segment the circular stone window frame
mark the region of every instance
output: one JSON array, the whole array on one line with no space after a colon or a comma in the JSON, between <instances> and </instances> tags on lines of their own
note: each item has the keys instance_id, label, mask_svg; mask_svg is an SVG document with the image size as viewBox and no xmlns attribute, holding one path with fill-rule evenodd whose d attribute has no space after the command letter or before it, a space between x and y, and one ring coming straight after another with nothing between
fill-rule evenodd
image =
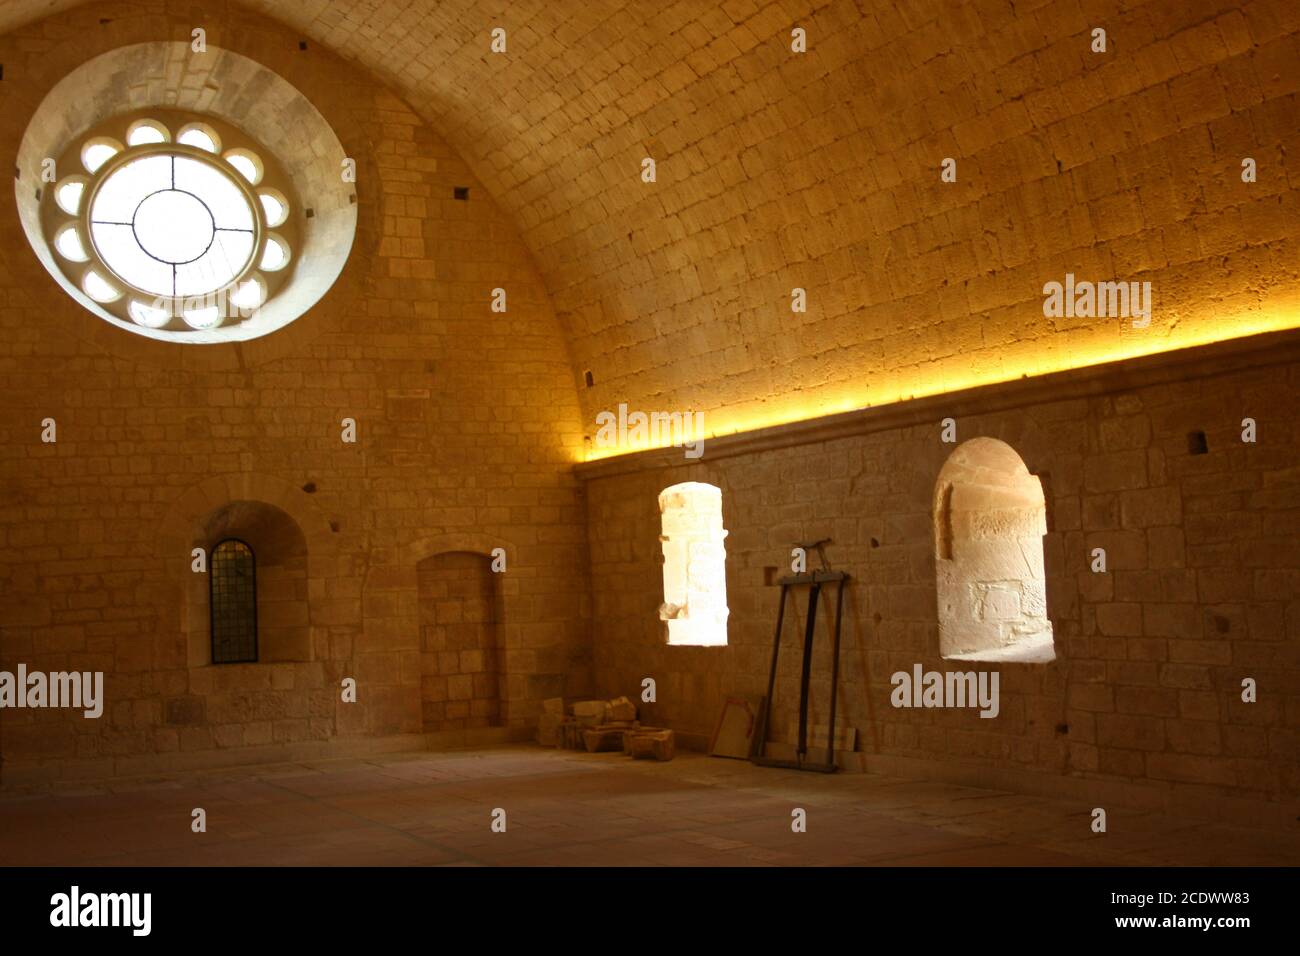
<instances>
[{"instance_id":1,"label":"circular stone window frame","mask_svg":"<svg viewBox=\"0 0 1300 956\"><path fill-rule=\"evenodd\" d=\"M139 38L134 42L97 34L100 44L56 44L40 62L10 113L0 115L0 125L18 142L12 208L34 254L24 284L27 307L41 311L50 327L87 341L110 354L163 367L240 368L292 354L324 333L350 327L380 246L377 181L339 176L349 157L363 167L376 162L371 143L357 131L367 112L313 72L293 71L283 76L266 63L274 45L241 41L238 49L211 46L197 54L188 42L154 38L155 25L143 19L126 32ZM112 118L167 113L234 125L263 157L279 164L292 188L290 222L299 229L282 273L288 278L252 320L186 332L151 328L113 314L68 279L42 225L43 199L67 176L48 176L48 164ZM235 139L225 139L222 155L238 145ZM350 66L338 60L337 72L349 76ZM265 271L266 282L276 282L275 270ZM79 157L60 171L79 168ZM181 348L177 345L205 345L209 348Z\"/></svg>"},{"instance_id":2,"label":"circular stone window frame","mask_svg":"<svg viewBox=\"0 0 1300 956\"><path fill-rule=\"evenodd\" d=\"M110 118L73 140L56 162L55 170L76 169L56 180L41 201L42 230L59 268L72 284L119 321L155 333L183 336L256 322L259 311L293 279L300 222L294 212L300 208L292 183L272 154L232 124L220 118L174 110L136 110ZM231 278L210 290L182 295L161 294L139 286L113 268L95 237L92 215L99 192L118 170L135 161L158 155L189 158L215 171L241 194L253 222L253 243L247 258ZM76 215L70 214L57 198L59 189L69 182L84 183ZM58 238L70 228L75 230L85 258L76 260L59 249ZM113 146L117 151L90 172L84 158L88 147L100 144ZM261 197L264 192L287 207L287 215L275 225L269 224ZM178 142L184 132L197 129L213 140L217 152ZM161 132L163 141L128 145L132 131L145 126ZM86 285L92 272L118 292L111 298L96 297ZM262 263L271 242L287 252L278 268L264 268ZM259 291L256 305L241 304L236 300L247 283L254 283ZM233 156L251 158L257 174L253 182L229 158ZM208 316L214 306L218 309L215 322L198 320L198 315ZM166 311L166 322L150 314L159 308Z\"/></svg>"}]
</instances>

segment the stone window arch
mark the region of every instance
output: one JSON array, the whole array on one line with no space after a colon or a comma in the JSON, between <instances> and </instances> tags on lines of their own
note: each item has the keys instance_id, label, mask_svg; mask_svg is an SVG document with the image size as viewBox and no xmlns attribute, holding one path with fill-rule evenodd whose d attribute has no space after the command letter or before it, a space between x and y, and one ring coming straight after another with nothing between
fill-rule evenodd
<instances>
[{"instance_id":1,"label":"stone window arch","mask_svg":"<svg viewBox=\"0 0 1300 956\"><path fill-rule=\"evenodd\" d=\"M660 618L667 623L668 644L673 645L719 646L727 644L727 609L724 542L727 532L723 527L720 487L700 482L686 482L667 487L659 496L663 561L664 601L660 609Z\"/></svg>"},{"instance_id":2,"label":"stone window arch","mask_svg":"<svg viewBox=\"0 0 1300 956\"><path fill-rule=\"evenodd\" d=\"M189 666L194 667L219 664L300 662L312 660L314 653L308 596L308 554L306 538L296 521L286 511L261 500L235 500L213 510L201 519L193 542L208 555L208 579L198 574L189 574ZM225 623L231 614L238 614L239 626Z\"/></svg>"},{"instance_id":3,"label":"stone window arch","mask_svg":"<svg viewBox=\"0 0 1300 956\"><path fill-rule=\"evenodd\" d=\"M1019 455L1008 444L992 438L974 438L953 450L940 472L935 488L934 509L937 596L941 655L948 659L999 661L1051 661L1055 656L1052 626L1047 615L1043 536L1047 532L1045 499L1040 479L1029 472Z\"/></svg>"},{"instance_id":4,"label":"stone window arch","mask_svg":"<svg viewBox=\"0 0 1300 956\"><path fill-rule=\"evenodd\" d=\"M351 252L357 224L356 181L335 131L299 90L267 67L217 46L196 54L186 42L156 42L120 47L85 62L58 83L38 106L19 147L14 188L23 231L46 270L74 301L115 327L153 339L187 345L244 341L267 335L295 321L322 299L339 276Z\"/></svg>"},{"instance_id":5,"label":"stone window arch","mask_svg":"<svg viewBox=\"0 0 1300 956\"><path fill-rule=\"evenodd\" d=\"M163 334L231 328L246 322L256 323L258 310L292 280L299 234L298 204L291 181L274 157L232 124L211 116L201 120L183 111L156 109L109 118L70 143L54 167L66 174L54 183L40 214L45 235L55 250L54 260L69 281L117 319Z\"/></svg>"}]
</instances>

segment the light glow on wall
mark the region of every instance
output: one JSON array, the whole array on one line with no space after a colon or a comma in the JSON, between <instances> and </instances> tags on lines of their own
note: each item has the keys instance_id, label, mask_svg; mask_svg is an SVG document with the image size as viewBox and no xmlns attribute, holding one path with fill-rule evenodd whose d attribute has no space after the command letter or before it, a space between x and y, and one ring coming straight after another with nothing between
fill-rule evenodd
<instances>
[{"instance_id":1,"label":"light glow on wall","mask_svg":"<svg viewBox=\"0 0 1300 956\"><path fill-rule=\"evenodd\" d=\"M707 439L742 433L921 398L1127 360L1300 327L1300 305L1264 316L1257 311L1220 314L1214 327L1175 325L1163 338L1155 329L1126 329L1117 337L1113 329L1087 328L1070 330L1076 341L1068 341L1065 334L1006 346L993 357L980 352L940 360L922 368L864 371L861 385L855 391L826 387L815 390L817 394L763 403L761 407L736 407L705 411L706 434L704 455L707 459ZM667 447L664 443L643 441L612 448L587 443L586 462Z\"/></svg>"}]
</instances>

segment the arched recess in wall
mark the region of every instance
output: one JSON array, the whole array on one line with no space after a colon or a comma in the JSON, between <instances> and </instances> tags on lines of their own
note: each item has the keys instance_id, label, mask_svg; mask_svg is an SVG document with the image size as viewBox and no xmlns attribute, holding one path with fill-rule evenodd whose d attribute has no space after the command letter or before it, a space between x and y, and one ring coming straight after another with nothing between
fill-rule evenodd
<instances>
[{"instance_id":1,"label":"arched recess in wall","mask_svg":"<svg viewBox=\"0 0 1300 956\"><path fill-rule=\"evenodd\" d=\"M944 659L1043 662L1055 659L1052 623L1048 618L1043 538L1047 531L1045 497L1040 479L1029 472L1016 450L1001 440L981 437L966 441L954 449L941 470L935 488L933 509L940 650Z\"/></svg>"},{"instance_id":2,"label":"arched recess in wall","mask_svg":"<svg viewBox=\"0 0 1300 956\"><path fill-rule=\"evenodd\" d=\"M163 521L160 548L180 606L179 622L184 644L185 664L192 668L213 665L211 585L210 573L194 571L195 549L201 549L209 569L214 547L225 540L243 541L256 557L257 664L309 661L318 658L317 635L313 629L309 593L312 580L319 580L328 555L334 551L331 527L305 492L270 476L234 475L213 477L183 494Z\"/></svg>"},{"instance_id":3,"label":"arched recess in wall","mask_svg":"<svg viewBox=\"0 0 1300 956\"><path fill-rule=\"evenodd\" d=\"M308 547L302 530L288 513L264 501L236 500L220 507L201 518L194 546L205 549L208 561L208 575L193 574L187 597L187 660L190 668L227 662L248 663L274 663L311 661L313 652L308 595ZM255 572L251 576L253 590L251 604L256 616L256 641L220 639L224 623L229 623L227 604L244 604L243 595L235 595L236 601L226 600L219 585L228 577L218 546L237 542L249 550ZM222 644L239 644L224 655L220 652Z\"/></svg>"},{"instance_id":4,"label":"arched recess in wall","mask_svg":"<svg viewBox=\"0 0 1300 956\"><path fill-rule=\"evenodd\" d=\"M421 710L423 730L427 733L503 726L506 691L503 596L500 588L501 574L492 570L492 556L468 551L448 551L431 555L416 564L420 638Z\"/></svg>"},{"instance_id":5,"label":"arched recess in wall","mask_svg":"<svg viewBox=\"0 0 1300 956\"><path fill-rule=\"evenodd\" d=\"M508 724L511 697L509 652L513 603L518 590L510 571L514 548L503 540L484 534L443 534L420 539L403 549L405 560L398 581L405 579L406 569L413 573L416 596L420 684L418 688L422 729L427 733L498 727Z\"/></svg>"}]
</instances>

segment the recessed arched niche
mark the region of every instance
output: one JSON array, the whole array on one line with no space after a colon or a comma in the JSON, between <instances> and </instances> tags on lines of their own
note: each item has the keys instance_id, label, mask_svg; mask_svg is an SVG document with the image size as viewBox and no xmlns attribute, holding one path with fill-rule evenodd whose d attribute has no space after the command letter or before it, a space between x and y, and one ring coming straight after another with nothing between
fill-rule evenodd
<instances>
[{"instance_id":1,"label":"recessed arched niche","mask_svg":"<svg viewBox=\"0 0 1300 956\"><path fill-rule=\"evenodd\" d=\"M934 514L940 651L944 658L961 660L1045 662L1055 659L1052 625L1047 614L1043 537L1047 530L1044 492L1039 478L1030 473L1015 450L1002 441L982 437L966 441L954 449L941 470L935 488Z\"/></svg>"},{"instance_id":2,"label":"recessed arched niche","mask_svg":"<svg viewBox=\"0 0 1300 956\"><path fill-rule=\"evenodd\" d=\"M491 555L466 551L445 551L428 556L416 564L419 617L422 728L428 733L504 726L506 687L503 596L500 585L502 575L493 571Z\"/></svg>"},{"instance_id":3,"label":"recessed arched niche","mask_svg":"<svg viewBox=\"0 0 1300 956\"><path fill-rule=\"evenodd\" d=\"M187 588L186 615L188 665L196 667L311 661L313 652L308 597L308 548L305 535L295 520L282 509L262 501L242 500L230 502L208 513L193 530L192 546L203 550L212 573L217 547L229 542L238 542L251 552L251 560L244 559L245 575L251 572L256 621L255 653L250 659L245 652L231 665L214 661L214 629L222 630L213 615L221 611L221 595L214 596L212 574L191 573ZM244 605L243 595L227 603Z\"/></svg>"}]
</instances>

